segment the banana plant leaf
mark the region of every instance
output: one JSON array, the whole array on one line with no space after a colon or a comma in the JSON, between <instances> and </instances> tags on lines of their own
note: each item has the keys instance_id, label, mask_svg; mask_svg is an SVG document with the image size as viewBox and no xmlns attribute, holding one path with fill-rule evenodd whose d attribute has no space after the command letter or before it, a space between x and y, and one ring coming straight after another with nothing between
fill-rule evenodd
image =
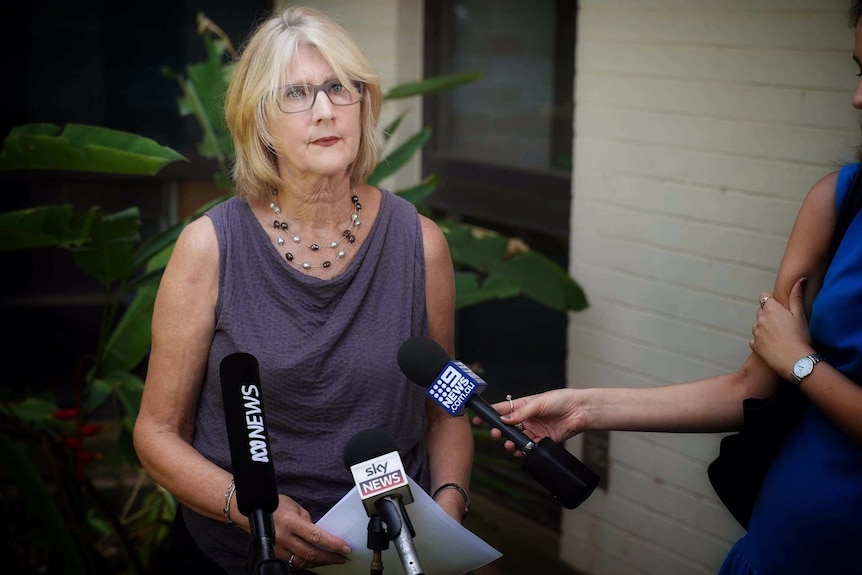
<instances>
[{"instance_id":1,"label":"banana plant leaf","mask_svg":"<svg viewBox=\"0 0 862 575\"><path fill-rule=\"evenodd\" d=\"M515 282L499 276L491 276L482 281L478 273L467 271L460 271L455 273L455 289L456 293L455 308L460 309L494 299L505 299L519 295L521 291L519 287Z\"/></svg>"},{"instance_id":2,"label":"banana plant leaf","mask_svg":"<svg viewBox=\"0 0 862 575\"><path fill-rule=\"evenodd\" d=\"M545 256L535 251L525 251L492 266L492 273L501 276L518 284L524 295L548 307L562 312L569 311L579 311L588 307L587 298L581 287L557 264Z\"/></svg>"},{"instance_id":3,"label":"banana plant leaf","mask_svg":"<svg viewBox=\"0 0 862 575\"><path fill-rule=\"evenodd\" d=\"M471 283L462 278L456 286L456 306L461 302L475 303L490 299L524 295L552 309L560 311L578 311L586 308L588 304L585 294L577 283L554 261L535 251L510 250L510 240L498 234L449 220L439 222L448 242L453 261L456 265L473 271L476 275L475 281Z\"/></svg>"},{"instance_id":4,"label":"banana plant leaf","mask_svg":"<svg viewBox=\"0 0 862 575\"><path fill-rule=\"evenodd\" d=\"M23 502L23 506L29 516L38 524L39 538L45 549L63 558L63 571L67 573L84 573L88 571L72 532L64 521L57 506L53 503L54 498L47 488L38 470L29 457L24 446L16 444L6 433L0 433L0 465L13 479L19 490L18 496Z\"/></svg>"},{"instance_id":5,"label":"banana plant leaf","mask_svg":"<svg viewBox=\"0 0 862 575\"><path fill-rule=\"evenodd\" d=\"M5 252L53 246L66 246L83 243L87 238L87 232L82 220L76 221L71 206L67 205L52 205L4 213L0 214L0 252Z\"/></svg>"},{"instance_id":6,"label":"banana plant leaf","mask_svg":"<svg viewBox=\"0 0 862 575\"><path fill-rule=\"evenodd\" d=\"M0 170L60 170L137 175L154 175L170 163L187 159L170 148L160 145L152 139L125 132L87 125L69 124L61 131L58 126L50 124L30 124L13 128L4 141L3 148L0 152Z\"/></svg>"},{"instance_id":7,"label":"banana plant leaf","mask_svg":"<svg viewBox=\"0 0 862 575\"><path fill-rule=\"evenodd\" d=\"M140 214L138 208L129 208L118 213L94 218L91 226L89 240L81 246L71 248L76 266L105 286L117 280L128 277L133 259L133 251L139 240Z\"/></svg>"},{"instance_id":8,"label":"banana plant leaf","mask_svg":"<svg viewBox=\"0 0 862 575\"><path fill-rule=\"evenodd\" d=\"M481 73L474 71L467 72L428 78L415 82L402 84L394 87L384 95L384 100L393 100L429 94L446 90L481 79Z\"/></svg>"},{"instance_id":9,"label":"banana plant leaf","mask_svg":"<svg viewBox=\"0 0 862 575\"><path fill-rule=\"evenodd\" d=\"M185 76L173 72L167 68L163 68L163 75L177 79L183 94L178 101L179 112L181 116L193 115L203 132L203 138L198 147L199 152L205 157L216 159L222 166L232 153L232 140L226 127L222 111L222 99L227 87L227 82L232 66L223 63L224 57L227 47L223 41L213 38L212 34L208 32L202 35L208 58L200 63L187 66Z\"/></svg>"},{"instance_id":10,"label":"banana plant leaf","mask_svg":"<svg viewBox=\"0 0 862 575\"><path fill-rule=\"evenodd\" d=\"M150 348L151 342L151 326L154 304L158 287L157 280L138 288L134 297L115 327L106 345L102 373L109 373L131 371L144 359ZM173 249L173 244L170 244L148 262L147 272L162 272Z\"/></svg>"},{"instance_id":11,"label":"banana plant leaf","mask_svg":"<svg viewBox=\"0 0 862 575\"><path fill-rule=\"evenodd\" d=\"M411 137L380 162L367 180L370 185L377 185L382 181L402 168L425 144L431 136L431 129L426 127L422 130Z\"/></svg>"},{"instance_id":12,"label":"banana plant leaf","mask_svg":"<svg viewBox=\"0 0 862 575\"><path fill-rule=\"evenodd\" d=\"M383 138L384 143L388 143L392 136L398 129L403 120L406 116L407 112L402 112L398 117L389 124L385 126L382 132Z\"/></svg>"},{"instance_id":13,"label":"banana plant leaf","mask_svg":"<svg viewBox=\"0 0 862 575\"><path fill-rule=\"evenodd\" d=\"M431 174L421 182L415 186L395 192L400 196L418 207L421 207L421 203L436 189L439 184L439 177L435 174Z\"/></svg>"}]
</instances>

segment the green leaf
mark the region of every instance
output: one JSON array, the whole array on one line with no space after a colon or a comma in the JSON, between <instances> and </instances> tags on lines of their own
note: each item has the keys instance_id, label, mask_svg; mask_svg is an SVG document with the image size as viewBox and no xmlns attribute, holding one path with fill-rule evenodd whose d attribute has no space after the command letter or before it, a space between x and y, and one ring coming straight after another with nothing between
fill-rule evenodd
<instances>
[{"instance_id":1,"label":"green leaf","mask_svg":"<svg viewBox=\"0 0 862 575\"><path fill-rule=\"evenodd\" d=\"M520 294L520 290L517 284L505 278L497 276L490 276L484 282L480 283L478 273L460 271L455 273L455 285L456 295L455 308L459 309L494 299L506 299Z\"/></svg>"},{"instance_id":2,"label":"green leaf","mask_svg":"<svg viewBox=\"0 0 862 575\"><path fill-rule=\"evenodd\" d=\"M392 135L395 133L405 117L406 117L407 112L402 112L396 119L384 128L382 132L384 141L384 143L388 143Z\"/></svg>"},{"instance_id":3,"label":"green leaf","mask_svg":"<svg viewBox=\"0 0 862 575\"><path fill-rule=\"evenodd\" d=\"M396 194L415 205L419 204L429 196L436 189L439 184L439 177L435 174L431 174L420 183L415 186L405 189L397 191Z\"/></svg>"},{"instance_id":4,"label":"green leaf","mask_svg":"<svg viewBox=\"0 0 862 575\"><path fill-rule=\"evenodd\" d=\"M368 179L368 183L372 185L377 185L383 180L396 172L404 166L425 144L431 136L431 132L430 128L424 128L397 148L383 160L379 162L375 169Z\"/></svg>"},{"instance_id":5,"label":"green leaf","mask_svg":"<svg viewBox=\"0 0 862 575\"><path fill-rule=\"evenodd\" d=\"M521 285L524 295L548 307L561 311L578 311L588 307L586 297L579 285L561 269L559 265L543 255L534 251L528 251L517 255L506 261L504 265L496 266L494 271Z\"/></svg>"},{"instance_id":6,"label":"green leaf","mask_svg":"<svg viewBox=\"0 0 862 575\"><path fill-rule=\"evenodd\" d=\"M9 212L0 214L0 252L55 246L73 241L72 225L74 216L70 205L54 205ZM84 240L79 236L73 240L80 241Z\"/></svg>"},{"instance_id":7,"label":"green leaf","mask_svg":"<svg viewBox=\"0 0 862 575\"><path fill-rule=\"evenodd\" d=\"M15 443L6 434L0 433L0 467L12 478L18 489L18 495L29 518L37 522L42 535L41 539L48 548L58 556L63 558L63 571L67 573L86 573L84 562L71 531L65 523L39 472L23 446Z\"/></svg>"},{"instance_id":8,"label":"green leaf","mask_svg":"<svg viewBox=\"0 0 862 575\"><path fill-rule=\"evenodd\" d=\"M428 94L448 90L457 86L477 81L481 78L481 73L474 71L440 76L424 79L416 82L408 83L393 87L384 97L384 100L392 100Z\"/></svg>"},{"instance_id":9,"label":"green leaf","mask_svg":"<svg viewBox=\"0 0 862 575\"><path fill-rule=\"evenodd\" d=\"M69 124L60 132L59 127L47 124L24 125L11 131L4 141L3 149L0 153L0 170L61 170L140 175L154 175L167 165L185 158L170 148L160 145L153 140L135 134L88 125Z\"/></svg>"},{"instance_id":10,"label":"green leaf","mask_svg":"<svg viewBox=\"0 0 862 575\"><path fill-rule=\"evenodd\" d=\"M91 381L83 402L83 409L87 414L91 414L105 402L111 395L114 389L112 384L104 379L96 378Z\"/></svg>"},{"instance_id":11,"label":"green leaf","mask_svg":"<svg viewBox=\"0 0 862 575\"><path fill-rule=\"evenodd\" d=\"M127 417L134 421L138 415L144 386L144 382L138 377L131 373L125 372L118 372L109 374L108 379L114 386L115 391L123 406Z\"/></svg>"},{"instance_id":12,"label":"green leaf","mask_svg":"<svg viewBox=\"0 0 862 575\"><path fill-rule=\"evenodd\" d=\"M90 241L78 248L72 248L74 260L78 267L105 286L117 280L128 276L131 271L132 255L135 244L139 241L140 214L137 208L131 208L108 216L93 218Z\"/></svg>"},{"instance_id":13,"label":"green leaf","mask_svg":"<svg viewBox=\"0 0 862 575\"><path fill-rule=\"evenodd\" d=\"M448 241L453 261L457 265L465 265L485 274L493 270L496 265L502 261L506 254L508 239L495 233L486 232L480 235L474 227L459 223L449 222L443 232Z\"/></svg>"},{"instance_id":14,"label":"green leaf","mask_svg":"<svg viewBox=\"0 0 862 575\"><path fill-rule=\"evenodd\" d=\"M118 323L106 345L103 369L106 374L115 371L129 371L135 368L144 358L149 351L151 344L151 327L154 303L158 287L154 285L149 285L138 290L136 295Z\"/></svg>"},{"instance_id":15,"label":"green leaf","mask_svg":"<svg viewBox=\"0 0 862 575\"><path fill-rule=\"evenodd\" d=\"M18 403L12 403L7 405L13 416L32 429L39 431L54 431L66 435L75 433L75 422L56 420L51 415L59 409L55 403L34 397L29 397Z\"/></svg>"}]
</instances>

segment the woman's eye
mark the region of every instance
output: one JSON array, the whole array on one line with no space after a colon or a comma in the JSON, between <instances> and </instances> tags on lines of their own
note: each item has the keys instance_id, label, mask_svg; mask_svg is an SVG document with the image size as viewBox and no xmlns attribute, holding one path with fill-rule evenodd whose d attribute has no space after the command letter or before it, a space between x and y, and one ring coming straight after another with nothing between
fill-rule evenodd
<instances>
[{"instance_id":1,"label":"woman's eye","mask_svg":"<svg viewBox=\"0 0 862 575\"><path fill-rule=\"evenodd\" d=\"M303 86L291 86L286 89L285 94L286 98L297 99L301 99L305 97L308 93L307 87Z\"/></svg>"},{"instance_id":2,"label":"woman's eye","mask_svg":"<svg viewBox=\"0 0 862 575\"><path fill-rule=\"evenodd\" d=\"M335 94L339 94L345 90L344 86L339 82L334 82L329 86L329 91L335 93Z\"/></svg>"}]
</instances>

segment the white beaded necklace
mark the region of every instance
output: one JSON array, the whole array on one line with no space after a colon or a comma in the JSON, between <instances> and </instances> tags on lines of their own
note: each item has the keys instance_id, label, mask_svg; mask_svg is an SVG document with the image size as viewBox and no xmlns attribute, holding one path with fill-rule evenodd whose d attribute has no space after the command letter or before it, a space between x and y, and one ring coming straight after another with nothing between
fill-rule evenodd
<instances>
[{"instance_id":1,"label":"white beaded necklace","mask_svg":"<svg viewBox=\"0 0 862 575\"><path fill-rule=\"evenodd\" d=\"M327 244L328 248L336 250L336 260L344 257L347 249L355 240L355 229L361 224L359 213L362 207L356 194L351 197L353 205L353 211L348 229L342 233L342 237ZM278 189L274 189L272 193L273 199L270 204L274 217L273 226L277 234L277 243L280 248L284 248L285 240L281 235L281 231L288 231L288 222L278 219L281 214L281 209L277 202ZM327 259L317 266L308 262L298 263L293 253L288 251L284 254L287 261L306 270L314 268L329 268L332 264L331 260ZM305 244L298 235L294 234L291 239L296 244L305 246L313 252L318 252L322 248L318 243ZM342 249L338 247L344 242L348 242Z\"/></svg>"}]
</instances>

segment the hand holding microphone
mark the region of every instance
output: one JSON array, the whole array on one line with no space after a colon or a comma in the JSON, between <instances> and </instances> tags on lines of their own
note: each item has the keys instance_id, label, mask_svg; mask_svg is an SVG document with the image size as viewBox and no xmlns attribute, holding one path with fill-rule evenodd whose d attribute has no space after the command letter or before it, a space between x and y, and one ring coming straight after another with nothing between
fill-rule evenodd
<instances>
[{"instance_id":1,"label":"hand holding microphone","mask_svg":"<svg viewBox=\"0 0 862 575\"><path fill-rule=\"evenodd\" d=\"M548 436L537 443L517 428L502 420L498 412L479 396L487 384L460 361L451 361L446 351L430 338L414 337L404 342L399 350L398 363L403 373L413 382L428 389L427 394L442 408L452 415L459 415L467 407L491 426L496 427L501 435L511 442L524 456L522 467L550 492L565 508L573 509L585 501L599 482L599 476Z\"/></svg>"},{"instance_id":2,"label":"hand holding microphone","mask_svg":"<svg viewBox=\"0 0 862 575\"><path fill-rule=\"evenodd\" d=\"M579 413L576 398L571 389L554 389L535 395L497 402L490 406L501 414L500 418L503 424L521 428L534 437L550 437L553 441L560 443L580 432L580 419L575 415ZM491 432L492 438L499 439L504 435L496 428L492 428ZM513 441L506 441L506 448L511 451L517 449ZM481 418L475 417L473 423L482 423Z\"/></svg>"},{"instance_id":3,"label":"hand holding microphone","mask_svg":"<svg viewBox=\"0 0 862 575\"><path fill-rule=\"evenodd\" d=\"M308 512L289 497L277 493L273 459L265 418L258 362L254 356L246 353L234 353L225 357L220 364L220 372L223 402L235 485L235 496L239 512L248 517L255 555L252 559L253 573L278 575L289 573L292 566L308 567L345 562L344 555L330 550L338 549L345 553L350 551L347 543L314 525ZM280 550L282 555L291 557L287 564L276 555L276 549ZM291 525L276 532L276 523L283 527Z\"/></svg>"}]
</instances>

